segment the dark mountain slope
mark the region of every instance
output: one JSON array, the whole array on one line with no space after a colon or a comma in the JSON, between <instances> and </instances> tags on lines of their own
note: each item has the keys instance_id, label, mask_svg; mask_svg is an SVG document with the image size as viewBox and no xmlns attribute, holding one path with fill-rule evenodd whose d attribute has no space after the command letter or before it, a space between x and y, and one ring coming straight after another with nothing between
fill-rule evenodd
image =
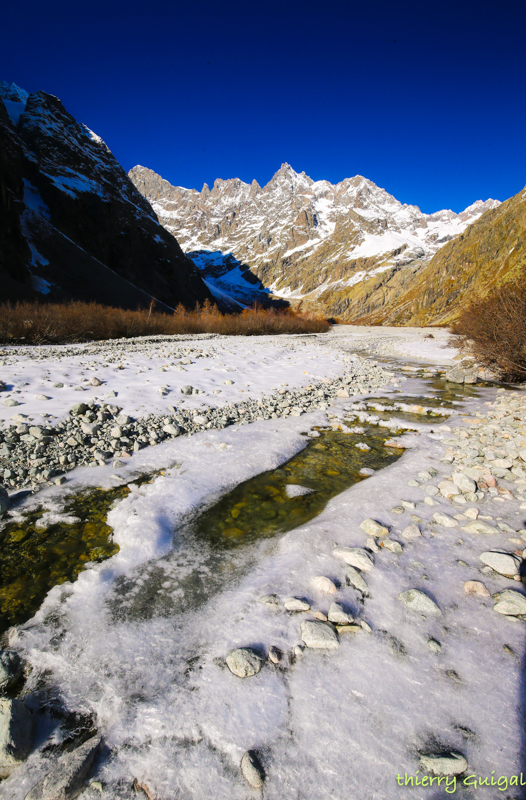
<instances>
[{"instance_id":1,"label":"dark mountain slope","mask_svg":"<svg viewBox=\"0 0 526 800\"><path fill-rule=\"evenodd\" d=\"M0 83L0 201L8 223L0 234L0 269L9 279L0 289L0 300L45 295L49 298L90 300L132 308L149 303L152 296L171 308L180 303L190 307L211 297L195 266L182 252L176 240L159 223L150 205L136 189L103 141L69 114L58 99L43 92L28 95L17 87Z\"/></svg>"}]
</instances>

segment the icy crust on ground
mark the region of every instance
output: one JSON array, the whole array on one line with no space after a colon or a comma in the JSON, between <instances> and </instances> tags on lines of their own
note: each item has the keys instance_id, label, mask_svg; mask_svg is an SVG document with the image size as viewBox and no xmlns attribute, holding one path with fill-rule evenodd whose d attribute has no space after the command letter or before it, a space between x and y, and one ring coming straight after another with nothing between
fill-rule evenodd
<instances>
[{"instance_id":1,"label":"icy crust on ground","mask_svg":"<svg viewBox=\"0 0 526 800\"><path fill-rule=\"evenodd\" d=\"M427 328L405 327L346 325L335 325L328 335L346 347L352 347L354 351L364 352L376 356L384 356L408 359L416 361L442 365L450 365L455 363L459 352L455 344L456 337L451 335L447 329L433 327Z\"/></svg>"},{"instance_id":2,"label":"icy crust on ground","mask_svg":"<svg viewBox=\"0 0 526 800\"><path fill-rule=\"evenodd\" d=\"M259 749L267 774L265 797L280 800L285 796L307 800L358 797L379 800L424 796L421 789L397 786L396 774L416 774L419 751L458 750L468 758L470 773L508 775L520 773L523 625L494 614L493 601L464 595L463 581L479 577L480 551L502 546L502 534L480 536L440 526L405 546L400 556L382 548L366 577L371 596L364 602L344 581L345 565L331 554L335 546L366 546L360 523L369 516L391 527L394 540L410 522L409 510L402 518L389 510L403 500L418 502L417 513L428 522L437 508L423 505L424 489L407 485L418 472L433 466L439 470L435 483L452 468L441 460L448 433L425 428L402 437L408 449L399 461L331 500L323 513L307 525L238 553L232 565L249 570L199 609L176 616L132 617L117 604L116 577L125 574L135 582L131 592L140 595L151 571L162 562L166 578L160 592L177 593L179 583L205 554L179 552L176 535L173 559L158 560L170 550L170 529L204 498L291 456L306 440L298 434L325 417L321 412L304 418L254 423L239 430L210 431L137 454L144 468L174 459L182 466L136 490L109 514L121 550L114 558L83 573L75 584L54 588L36 618L21 629L15 646L35 667L30 680L35 687L44 670L70 709L94 713L113 755L102 767L103 799L129 798L134 776L162 800L213 798L217 800L245 800L248 792L238 769L245 750ZM308 651L294 665L281 670L267 664L257 676L241 680L219 665L232 647L278 647L286 653L300 642L300 616L270 609L256 600L265 594L306 596L313 607L326 613L333 598L313 590L312 578L321 575L343 584L335 598L372 627L373 634L342 635L337 652ZM20 800L45 769L45 756L38 752L0 787L0 797ZM405 609L396 598L409 588L419 588L436 601L444 616L427 620ZM513 521L504 502L483 504L490 514L506 516L518 529L523 526L519 513ZM484 575L484 583L492 593L518 584L497 575ZM429 651L428 637L442 642L440 654ZM494 798L494 789L481 787L476 798ZM449 796L442 788L434 791L433 800ZM215 451L215 441L227 442L227 450ZM493 390L482 390L482 399L493 399ZM451 513L451 506L441 497L442 510ZM517 659L504 651L504 644L516 651ZM418 381L408 381L409 388L418 391ZM465 405L473 410L481 405L471 400ZM138 570L149 559L148 571Z\"/></svg>"},{"instance_id":3,"label":"icy crust on ground","mask_svg":"<svg viewBox=\"0 0 526 800\"><path fill-rule=\"evenodd\" d=\"M103 402L119 405L125 414L140 418L150 413L167 414L172 406L187 409L204 408L210 405L219 407L251 398L259 399L271 389L302 387L312 381L339 376L349 367L349 356L360 371L360 359L349 355L318 337L299 336L277 337L265 336L256 338L226 337L214 339L143 341L86 345L22 348L6 347L0 350L0 378L8 388L0 393L0 420L9 423L15 415L25 414L38 424L46 413L53 419L63 419L75 403ZM187 384L204 392L199 395L183 395L180 390ZM103 382L101 386L89 385L94 376ZM3 405L7 400L16 400L19 405L13 407Z\"/></svg>"}]
</instances>

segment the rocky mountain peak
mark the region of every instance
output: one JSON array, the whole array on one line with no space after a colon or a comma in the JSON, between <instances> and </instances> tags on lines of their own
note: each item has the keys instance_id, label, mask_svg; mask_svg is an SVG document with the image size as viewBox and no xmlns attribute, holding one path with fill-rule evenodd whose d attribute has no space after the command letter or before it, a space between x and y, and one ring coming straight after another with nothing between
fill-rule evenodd
<instances>
[{"instance_id":1,"label":"rocky mountain peak","mask_svg":"<svg viewBox=\"0 0 526 800\"><path fill-rule=\"evenodd\" d=\"M363 176L357 175L333 184L326 180L313 181L305 172L296 172L290 164L284 162L263 189L254 181L250 185L238 179L216 180L210 193L201 194L185 188L167 186L158 175L149 188L135 177L134 169L130 174L139 189L152 203L161 223L174 234L210 280L223 292L238 292L242 275L245 282L248 268L263 291L289 300L302 300L306 303L317 303L320 297L349 291L372 276L420 269L445 242L459 235L495 201L477 202L460 214L447 210L425 215L416 205L403 204L385 190ZM232 258L241 266L235 282ZM245 288L243 284L243 301L247 301Z\"/></svg>"}]
</instances>

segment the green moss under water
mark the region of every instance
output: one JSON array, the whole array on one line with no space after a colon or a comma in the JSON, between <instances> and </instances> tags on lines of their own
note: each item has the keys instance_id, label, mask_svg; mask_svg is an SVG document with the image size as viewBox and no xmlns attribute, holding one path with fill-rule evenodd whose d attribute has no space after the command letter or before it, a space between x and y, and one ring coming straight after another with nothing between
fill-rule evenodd
<instances>
[{"instance_id":1,"label":"green moss under water","mask_svg":"<svg viewBox=\"0 0 526 800\"><path fill-rule=\"evenodd\" d=\"M258 475L238 485L198 517L193 530L199 539L205 539L214 546L228 547L285 532L304 524L320 513L330 499L366 477L359 473L364 468L378 470L394 462L401 455L402 449L385 448L385 441L392 437L392 433L384 428L369 426L361 426L365 433L359 434L319 429L320 437L309 441L307 447L279 468ZM310 489L310 493L295 497L288 497L286 486L297 485ZM355 446L365 442L371 450L365 452Z\"/></svg>"},{"instance_id":2,"label":"green moss under water","mask_svg":"<svg viewBox=\"0 0 526 800\"><path fill-rule=\"evenodd\" d=\"M67 500L61 515L78 518L75 522L59 521L46 527L38 527L46 509L39 508L24 515L23 520L7 523L0 532L0 633L15 624L23 623L35 614L50 589L67 581L74 581L89 562L98 562L108 558L118 552L119 548L112 540L112 529L107 523L107 516L113 504L130 493L126 485L106 490L98 488L80 493ZM133 483L141 483L150 480L152 476L142 476Z\"/></svg>"}]
</instances>

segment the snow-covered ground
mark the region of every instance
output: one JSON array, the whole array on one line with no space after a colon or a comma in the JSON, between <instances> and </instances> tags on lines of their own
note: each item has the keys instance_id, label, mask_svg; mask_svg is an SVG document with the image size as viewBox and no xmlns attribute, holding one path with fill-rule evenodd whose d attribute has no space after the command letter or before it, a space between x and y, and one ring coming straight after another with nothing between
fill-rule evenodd
<instances>
[{"instance_id":1,"label":"snow-covered ground","mask_svg":"<svg viewBox=\"0 0 526 800\"><path fill-rule=\"evenodd\" d=\"M460 407L447 424L416 424L402 439L407 449L400 460L333 498L318 517L284 535L238 549L225 567L225 588L197 607L178 614L168 611L194 572L206 581L209 564L206 546L187 548L183 531L188 518L242 480L280 465L304 447L311 428L344 419L352 398L338 400L326 411L201 432L136 452L119 474L124 481L143 471L165 470L152 483L134 488L108 515L120 550L116 556L83 572L75 583L55 587L34 619L10 633L10 642L32 665L29 690L56 686L67 709L92 715L111 752L101 759L95 776L103 786L87 788L83 798L133 798L132 781L142 783L156 800L240 800L259 795L248 788L239 769L243 752L256 749L267 773L262 796L273 800L422 799L519 797L517 789L465 788L451 778L430 788L401 785L396 776L423 776L417 754L447 749L462 752L475 776L511 776L521 772L523 624L493 612L493 601L465 595L463 581L480 577L480 551L496 547L514 551L506 533L478 535L461 530L469 516L446 528L431 521L434 512L461 513L441 496L428 505L419 472L436 468L435 484L453 468L443 459L450 431L468 426L460 412L486 412L497 391L487 387ZM38 360L4 354L0 379L20 387L21 408L1 408L4 419L18 411L38 418L43 410L59 419L78 400L117 392L117 402L129 415L180 404L180 385L192 384L206 393L184 398L186 406L231 401L247 395L258 397L276 387L292 387L343 373L354 348L414 360L449 365L456 354L444 332L395 329L338 329L325 336L245 339L233 338L157 343L148 358L132 345L118 363L97 345L79 347L77 354ZM308 597L312 609L325 613L334 599L371 627L371 633L342 633L338 650L307 650L292 663L287 656L301 643L300 622L310 615L273 610L257 599L267 594ZM404 543L399 555L382 546L365 576L370 594L364 599L344 581L345 564L333 555L334 546L366 546L367 536L359 525L370 516L391 528L390 538ZM1 799L20 800L53 763L41 733L35 753L0 786ZM241 680L226 668L223 661L230 648L251 646L267 651L272 644L286 653L281 667L267 663L258 674ZM59 513L64 493L85 485L112 485L110 466L74 471L66 485L47 488L37 496L53 513ZM520 501L503 494L467 504L494 521L507 520L514 532L524 528ZM435 599L443 615L425 618L408 610L397 600L399 592L419 588ZM434 395L423 379L401 375L400 382L383 387L377 394ZM491 592L519 585L492 573L482 578ZM423 535L408 542L399 536L415 514ZM337 586L336 594L322 594L312 583L316 576L328 576ZM78 394L73 388L92 374L106 383ZM179 373L170 362L185 349L191 362ZM56 743L62 734L50 724L47 733ZM139 600L154 587L155 603ZM159 397L160 385L171 388L168 397ZM407 502L403 515L391 510ZM53 399L36 401L39 392Z\"/></svg>"},{"instance_id":2,"label":"snow-covered ground","mask_svg":"<svg viewBox=\"0 0 526 800\"><path fill-rule=\"evenodd\" d=\"M37 423L45 419L62 419L76 402L101 402L118 404L126 414L139 417L149 413L161 414L169 412L173 406L184 409L226 405L250 398L258 399L264 394L283 387L302 387L315 380L334 377L344 371L346 354L337 348L323 346L324 337L303 336L299 337L257 337L240 339L236 337L195 338L160 337L149 342L134 340L133 344L111 342L55 347L0 349L0 378L9 390L1 394L0 419L7 423L15 416L25 414ZM184 385L191 385L204 394L185 396L180 391ZM90 378L98 378L103 385L91 386ZM19 406L5 406L5 400L15 400Z\"/></svg>"}]
</instances>

